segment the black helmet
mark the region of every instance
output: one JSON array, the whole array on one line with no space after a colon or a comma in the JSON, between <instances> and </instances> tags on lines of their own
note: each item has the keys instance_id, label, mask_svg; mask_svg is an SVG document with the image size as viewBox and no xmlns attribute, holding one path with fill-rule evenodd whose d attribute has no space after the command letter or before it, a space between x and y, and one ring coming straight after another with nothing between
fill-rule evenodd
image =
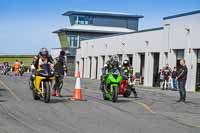
<instances>
[{"instance_id":1,"label":"black helmet","mask_svg":"<svg viewBox=\"0 0 200 133\"><path fill-rule=\"evenodd\" d=\"M60 53L61 56L64 56L65 55L65 51L63 50L61 50Z\"/></svg>"},{"instance_id":2,"label":"black helmet","mask_svg":"<svg viewBox=\"0 0 200 133\"><path fill-rule=\"evenodd\" d=\"M124 60L123 62L123 66L129 66L130 65L129 60Z\"/></svg>"},{"instance_id":3,"label":"black helmet","mask_svg":"<svg viewBox=\"0 0 200 133\"><path fill-rule=\"evenodd\" d=\"M43 57L48 57L48 49L46 48L42 48L40 51L40 55Z\"/></svg>"},{"instance_id":4,"label":"black helmet","mask_svg":"<svg viewBox=\"0 0 200 133\"><path fill-rule=\"evenodd\" d=\"M117 55L113 55L110 60L111 62L111 64L116 65L118 65L119 61L119 57Z\"/></svg>"}]
</instances>

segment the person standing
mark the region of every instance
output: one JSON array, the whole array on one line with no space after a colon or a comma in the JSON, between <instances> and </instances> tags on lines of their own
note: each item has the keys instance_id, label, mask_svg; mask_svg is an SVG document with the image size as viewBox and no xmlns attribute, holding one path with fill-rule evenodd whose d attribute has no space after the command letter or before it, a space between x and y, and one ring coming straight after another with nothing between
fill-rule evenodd
<instances>
[{"instance_id":1,"label":"person standing","mask_svg":"<svg viewBox=\"0 0 200 133\"><path fill-rule=\"evenodd\" d=\"M164 81L163 91L164 89L168 90L169 88L169 81L171 73L171 69L167 63L166 65L163 69Z\"/></svg>"},{"instance_id":2,"label":"person standing","mask_svg":"<svg viewBox=\"0 0 200 133\"><path fill-rule=\"evenodd\" d=\"M19 70L20 76L24 76L23 75L25 71L25 66L23 62L23 61L20 62L20 66Z\"/></svg>"},{"instance_id":3,"label":"person standing","mask_svg":"<svg viewBox=\"0 0 200 133\"><path fill-rule=\"evenodd\" d=\"M164 79L163 70L161 68L158 75L159 75L159 80L160 88L164 89L163 88L164 84Z\"/></svg>"},{"instance_id":4,"label":"person standing","mask_svg":"<svg viewBox=\"0 0 200 133\"><path fill-rule=\"evenodd\" d=\"M176 81L177 73L176 68L175 66L172 72L172 77L171 75L172 79L172 90L176 91L177 89L177 79Z\"/></svg>"},{"instance_id":5,"label":"person standing","mask_svg":"<svg viewBox=\"0 0 200 133\"><path fill-rule=\"evenodd\" d=\"M186 91L185 87L187 78L187 74L188 70L186 64L185 65L185 61L186 60L182 59L180 61L180 66L178 71L179 73L177 75L176 79L178 80L178 84L180 96L180 99L176 102L185 102L186 98Z\"/></svg>"},{"instance_id":6,"label":"person standing","mask_svg":"<svg viewBox=\"0 0 200 133\"><path fill-rule=\"evenodd\" d=\"M54 67L55 73L55 83L53 88L52 89L52 96L55 96L60 97L61 95L60 93L62 88L64 75L64 71L65 59L65 52L66 51L62 50L61 49L59 57L56 58L56 62Z\"/></svg>"},{"instance_id":7,"label":"person standing","mask_svg":"<svg viewBox=\"0 0 200 133\"><path fill-rule=\"evenodd\" d=\"M14 72L15 76L19 76L19 74L20 64L18 60L17 59L13 66L14 70Z\"/></svg>"}]
</instances>

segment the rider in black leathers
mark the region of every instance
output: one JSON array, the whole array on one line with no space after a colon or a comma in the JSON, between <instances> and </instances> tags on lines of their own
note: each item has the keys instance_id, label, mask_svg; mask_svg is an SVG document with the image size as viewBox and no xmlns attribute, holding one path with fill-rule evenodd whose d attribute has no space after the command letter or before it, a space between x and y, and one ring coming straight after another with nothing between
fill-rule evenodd
<instances>
[{"instance_id":1,"label":"rider in black leathers","mask_svg":"<svg viewBox=\"0 0 200 133\"><path fill-rule=\"evenodd\" d=\"M128 85L131 89L133 93L135 98L139 97L137 95L137 91L136 93L135 87L133 83L134 82L132 78L134 77L132 77L133 75L133 68L130 64L129 60L124 60L123 63L122 67L122 71L123 77L125 77L127 79L128 83Z\"/></svg>"},{"instance_id":2,"label":"rider in black leathers","mask_svg":"<svg viewBox=\"0 0 200 133\"><path fill-rule=\"evenodd\" d=\"M101 80L100 88L103 92L104 91L103 86L105 85L105 81L107 73L114 68L118 69L121 74L121 66L119 62L118 56L116 55L111 56L110 58L106 63L102 69L102 73Z\"/></svg>"},{"instance_id":3,"label":"rider in black leathers","mask_svg":"<svg viewBox=\"0 0 200 133\"><path fill-rule=\"evenodd\" d=\"M66 64L65 66L65 52L66 51L62 50L61 49L59 57L56 58L56 62L54 66L55 76L55 84L52 90L52 96L56 96L60 97L61 96L60 91L61 93L62 84L64 76L65 68Z\"/></svg>"}]
</instances>

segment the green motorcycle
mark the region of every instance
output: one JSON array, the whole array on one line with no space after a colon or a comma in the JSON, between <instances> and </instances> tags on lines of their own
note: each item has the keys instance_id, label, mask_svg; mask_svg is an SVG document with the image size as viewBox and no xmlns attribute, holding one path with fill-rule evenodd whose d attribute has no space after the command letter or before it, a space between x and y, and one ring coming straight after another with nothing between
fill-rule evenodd
<instances>
[{"instance_id":1,"label":"green motorcycle","mask_svg":"<svg viewBox=\"0 0 200 133\"><path fill-rule=\"evenodd\" d=\"M119 87L121 83L122 79L122 77L119 70L116 68L117 69L113 68L115 69L111 69L108 73L105 78L103 89L103 99L106 100L111 100L113 102L117 102L118 97Z\"/></svg>"}]
</instances>

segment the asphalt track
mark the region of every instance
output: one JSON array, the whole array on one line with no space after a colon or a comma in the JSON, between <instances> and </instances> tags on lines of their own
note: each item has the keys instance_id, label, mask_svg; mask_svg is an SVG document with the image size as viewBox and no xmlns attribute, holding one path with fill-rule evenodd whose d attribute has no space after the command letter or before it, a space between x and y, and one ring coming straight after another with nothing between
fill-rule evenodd
<instances>
[{"instance_id":1,"label":"asphalt track","mask_svg":"<svg viewBox=\"0 0 200 133\"><path fill-rule=\"evenodd\" d=\"M64 86L62 92L63 97L52 97L51 102L47 104L40 101L33 101L32 94L28 86L28 80L29 76L27 74L23 77L5 76L0 75L0 133L162 133L200 133L200 93L189 93L188 98L186 103L175 103L178 98L178 93L173 91L164 91L153 89L149 89L137 88L139 98L135 99L132 95L128 98L119 97L119 101L116 103L102 100L101 92L98 89L99 81L86 79L82 80L81 86L83 89L84 97L87 101L75 101L69 100L73 92L75 82L75 78L65 78Z\"/></svg>"}]
</instances>

